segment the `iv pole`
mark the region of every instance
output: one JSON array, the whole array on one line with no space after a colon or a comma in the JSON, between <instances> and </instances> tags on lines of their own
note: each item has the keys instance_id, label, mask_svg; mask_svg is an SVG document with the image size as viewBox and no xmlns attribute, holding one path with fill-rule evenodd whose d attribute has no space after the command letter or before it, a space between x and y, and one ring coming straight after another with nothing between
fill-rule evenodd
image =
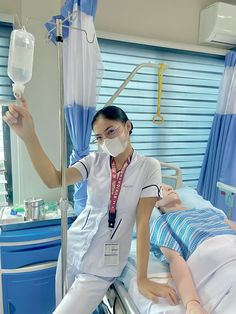
<instances>
[{"instance_id":1,"label":"iv pole","mask_svg":"<svg viewBox=\"0 0 236 314\"><path fill-rule=\"evenodd\" d=\"M59 77L59 98L60 108L59 112L60 122L60 144L61 176L61 197L60 201L61 221L61 287L62 297L64 297L67 291L67 278L66 274L67 264L67 221L68 201L67 196L66 175L66 145L65 128L64 105L64 92L63 69L63 51L62 23L62 19L56 19L56 30L57 52L58 65Z\"/></svg>"},{"instance_id":2,"label":"iv pole","mask_svg":"<svg viewBox=\"0 0 236 314\"><path fill-rule=\"evenodd\" d=\"M59 111L60 123L60 150L61 172L61 196L59 205L61 213L61 287L62 299L67 292L67 276L66 272L67 268L67 237L68 217L67 217L69 205L67 194L66 175L66 170L67 166L66 161L66 134L64 108L64 91L63 68L63 43L62 28L67 26L63 25L63 22L70 18L73 14L70 15L70 16L62 21L62 19L56 19L56 31L57 53L58 66L59 78L59 99L60 107ZM75 27L69 26L69 28L75 29L84 32L88 43L93 43L95 39L95 33L92 40L88 40L88 35L86 30ZM52 28L51 32L54 30Z\"/></svg>"}]
</instances>

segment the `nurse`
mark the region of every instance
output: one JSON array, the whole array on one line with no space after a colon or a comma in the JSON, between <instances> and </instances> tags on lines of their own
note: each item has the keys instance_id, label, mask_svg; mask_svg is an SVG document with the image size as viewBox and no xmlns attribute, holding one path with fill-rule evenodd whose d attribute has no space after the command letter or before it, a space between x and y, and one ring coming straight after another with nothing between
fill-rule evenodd
<instances>
[{"instance_id":1,"label":"nurse","mask_svg":"<svg viewBox=\"0 0 236 314\"><path fill-rule=\"evenodd\" d=\"M130 136L133 127L124 111L114 106L108 106L97 112L92 120L92 128L95 134L94 142L98 143L102 149L104 153L91 153L70 167L66 169L66 184L70 185L88 179L88 197L86 207L72 225L68 232L68 260L67 264L68 292L61 301L60 284L61 266L59 261L56 278L56 289L57 307L53 314L91 314L101 301L108 288L121 273L127 262L131 242L133 225L136 217L137 231L137 260L139 289L141 293L152 300L157 301L159 296L167 298L172 305L177 303L175 291L167 285L160 285L147 280L147 268L149 253L149 218L156 201L161 198L160 186L161 182L161 172L159 162L153 158L140 156L132 147L130 141ZM44 183L50 188L60 187L61 183L61 173L56 169L43 150L36 134L32 117L25 99L21 97L19 106L12 104L3 119L24 142L34 166Z\"/></svg>"}]
</instances>

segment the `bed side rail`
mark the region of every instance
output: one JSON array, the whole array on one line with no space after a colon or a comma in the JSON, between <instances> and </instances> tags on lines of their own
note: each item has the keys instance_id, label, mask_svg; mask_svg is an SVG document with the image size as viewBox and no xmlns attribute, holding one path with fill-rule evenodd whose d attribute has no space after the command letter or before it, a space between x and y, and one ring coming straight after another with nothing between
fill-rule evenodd
<instances>
[{"instance_id":1,"label":"bed side rail","mask_svg":"<svg viewBox=\"0 0 236 314\"><path fill-rule=\"evenodd\" d=\"M113 313L116 313L116 308L117 298L121 304L122 308L122 313L127 314L140 314L139 310L138 309L134 303L132 299L126 290L126 289L121 281L117 280L116 280L113 285L109 288L109 290L106 295L111 307L113 308ZM121 309L117 312L121 313Z\"/></svg>"}]
</instances>

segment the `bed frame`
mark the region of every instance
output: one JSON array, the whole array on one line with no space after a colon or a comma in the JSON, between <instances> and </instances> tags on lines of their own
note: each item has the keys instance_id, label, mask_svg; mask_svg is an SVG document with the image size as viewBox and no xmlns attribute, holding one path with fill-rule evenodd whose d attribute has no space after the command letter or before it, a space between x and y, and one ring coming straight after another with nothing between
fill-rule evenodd
<instances>
[{"instance_id":1,"label":"bed frame","mask_svg":"<svg viewBox=\"0 0 236 314\"><path fill-rule=\"evenodd\" d=\"M123 283L118 279L114 283L109 289L103 301L102 306L104 313L109 314L140 314L140 313L126 289ZM162 175L162 179L163 183L169 184L175 188L179 188L183 185L182 180L182 176L181 169L174 165L169 163L161 162Z\"/></svg>"},{"instance_id":2,"label":"bed frame","mask_svg":"<svg viewBox=\"0 0 236 314\"><path fill-rule=\"evenodd\" d=\"M182 177L182 173L180 168L175 165L170 163L160 162L161 166L162 174L162 179L163 183L169 184L175 188L175 189L179 188L183 186Z\"/></svg>"}]
</instances>

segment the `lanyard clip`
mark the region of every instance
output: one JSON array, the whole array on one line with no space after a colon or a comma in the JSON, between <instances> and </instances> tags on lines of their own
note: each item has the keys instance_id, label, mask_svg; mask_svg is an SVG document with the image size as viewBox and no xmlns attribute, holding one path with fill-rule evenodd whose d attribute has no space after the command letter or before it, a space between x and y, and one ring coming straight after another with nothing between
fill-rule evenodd
<instances>
[{"instance_id":1,"label":"lanyard clip","mask_svg":"<svg viewBox=\"0 0 236 314\"><path fill-rule=\"evenodd\" d=\"M109 212L108 223L108 227L113 229L115 225L116 216L116 212L110 213L112 212Z\"/></svg>"}]
</instances>

